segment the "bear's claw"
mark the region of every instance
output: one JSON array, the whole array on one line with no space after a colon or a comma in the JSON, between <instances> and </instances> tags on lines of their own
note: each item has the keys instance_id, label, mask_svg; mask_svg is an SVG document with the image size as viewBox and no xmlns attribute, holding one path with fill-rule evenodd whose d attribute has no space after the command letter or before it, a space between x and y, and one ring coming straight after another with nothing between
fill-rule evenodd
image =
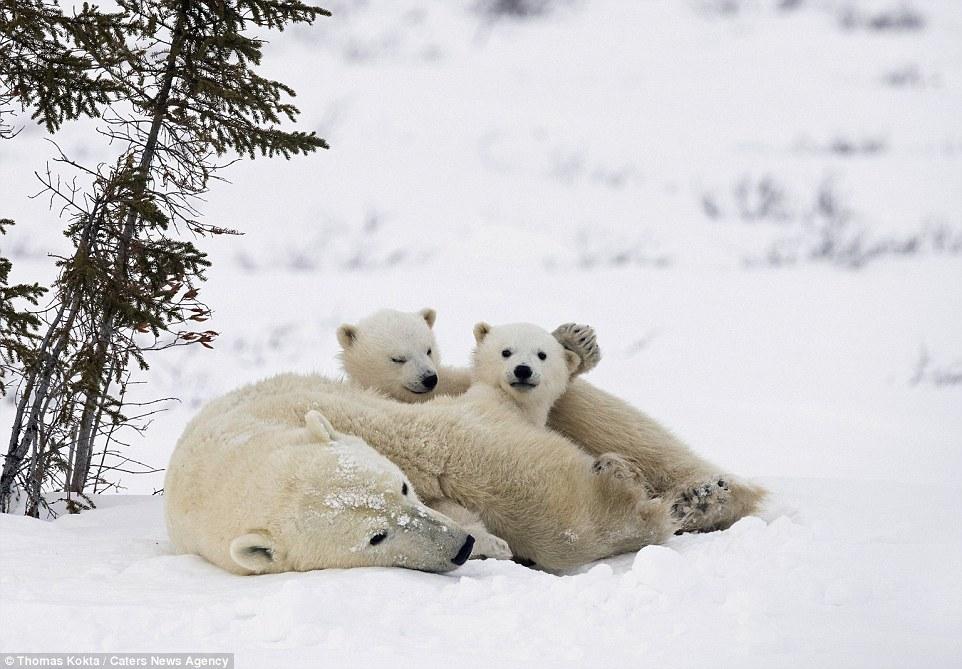
<instances>
[{"instance_id":1,"label":"bear's claw","mask_svg":"<svg viewBox=\"0 0 962 669\"><path fill-rule=\"evenodd\" d=\"M713 525L709 521L711 516L717 516L722 507L728 503L731 495L731 491L728 482L722 478L684 489L671 505L671 511L673 518L680 522L682 527L681 531L712 531Z\"/></svg>"},{"instance_id":2,"label":"bear's claw","mask_svg":"<svg viewBox=\"0 0 962 669\"><path fill-rule=\"evenodd\" d=\"M592 465L592 472L599 475L609 475L619 479L631 479L637 477L637 473L630 463L621 456L614 453L606 453L597 457Z\"/></svg>"},{"instance_id":3,"label":"bear's claw","mask_svg":"<svg viewBox=\"0 0 962 669\"><path fill-rule=\"evenodd\" d=\"M595 331L591 326L574 323L566 323L557 327L552 334L565 348L574 352L581 358L581 364L574 374L582 374L592 370L601 360L601 351L596 339Z\"/></svg>"}]
</instances>

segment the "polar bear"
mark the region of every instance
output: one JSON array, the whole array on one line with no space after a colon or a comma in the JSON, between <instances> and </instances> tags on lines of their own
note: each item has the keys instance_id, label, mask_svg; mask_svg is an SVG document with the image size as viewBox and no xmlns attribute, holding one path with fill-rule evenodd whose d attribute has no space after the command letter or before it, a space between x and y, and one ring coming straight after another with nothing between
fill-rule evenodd
<instances>
[{"instance_id":1,"label":"polar bear","mask_svg":"<svg viewBox=\"0 0 962 669\"><path fill-rule=\"evenodd\" d=\"M337 338L344 352L341 356L342 367L352 380L368 387L374 387L397 400L411 402L441 394L452 394L445 383L439 387L437 369L439 353L432 331L436 316L434 309L425 308L413 315L387 309L378 311L355 325L344 324L337 329Z\"/></svg>"},{"instance_id":2,"label":"polar bear","mask_svg":"<svg viewBox=\"0 0 962 669\"><path fill-rule=\"evenodd\" d=\"M473 328L477 346L473 355L471 387L460 396L459 407L483 413L490 412L495 407L535 426L544 428L550 408L565 390L571 377L584 369L580 355L564 348L552 334L533 324L523 323L494 326L481 322ZM486 557L505 559L512 557L509 546L486 528L480 516L447 499L431 501L431 507L452 518L477 538L471 558ZM595 459L592 468L596 474L621 478L638 478L638 473L631 469L629 463L615 454L603 454ZM421 310L421 315L431 310Z\"/></svg>"},{"instance_id":3,"label":"polar bear","mask_svg":"<svg viewBox=\"0 0 962 669\"><path fill-rule=\"evenodd\" d=\"M494 327L484 322L476 324L473 331L477 345L472 357L472 382L465 394L466 398L479 401L500 403L516 410L520 416L534 425L545 426L551 407L566 389L570 380L580 367L581 359L575 352L564 348L550 333L535 325L527 323L516 323Z\"/></svg>"},{"instance_id":4,"label":"polar bear","mask_svg":"<svg viewBox=\"0 0 962 669\"><path fill-rule=\"evenodd\" d=\"M494 327L480 322L473 330L478 345L473 356L472 375L473 383L463 397L475 410L484 411L491 406L517 412L518 416L534 425L544 427L550 408L565 389L570 379L581 368L581 359L575 352L566 349L549 333L536 325L520 323ZM343 325L338 330L338 339L342 347L341 359L351 378L368 383L388 377L393 380L378 388L394 399L413 401L430 394L437 384L438 347L430 333L436 317L434 309L423 309L413 315L384 309L354 325ZM447 499L431 501L432 508L452 518L477 538L471 558L512 558L509 546L485 527L480 516ZM609 454L596 460L595 467L598 473L625 476L628 469L624 462ZM401 341L383 337L381 333L395 333ZM390 355L377 355L378 351L389 351ZM443 393L446 388L443 384L437 391Z\"/></svg>"},{"instance_id":5,"label":"polar bear","mask_svg":"<svg viewBox=\"0 0 962 669\"><path fill-rule=\"evenodd\" d=\"M663 541L676 529L667 502L649 499L643 486L594 471L594 459L564 437L532 425L498 405L479 411L458 397L443 397L422 405L397 402L376 391L314 375L283 374L237 390L206 405L186 429L175 450L168 475L168 523L173 541L182 550L197 552L230 569L230 544L239 540L234 553L255 555L262 572L271 570L267 561L284 554L282 568L314 568L347 564L377 564L363 540L378 533L375 524L346 520L338 535L330 536L319 528L330 521L331 504L340 504L339 495L331 495L331 469L295 457L293 471L286 467L287 452L320 451L304 418L311 410L322 413L338 433L355 435L399 467L405 478L381 479L397 487L407 481L426 503L446 499L480 515L486 527L509 543L513 553L550 571L563 571L595 560ZM455 526L449 555L429 551L435 569L443 559L461 558L468 534ZM328 563L331 539L342 544ZM297 549L299 532L311 548ZM262 534L274 542L261 551ZM419 508L430 519L442 521ZM293 562L284 551L297 555ZM280 468L281 478L270 473ZM251 533L256 538L238 540Z\"/></svg>"},{"instance_id":6,"label":"polar bear","mask_svg":"<svg viewBox=\"0 0 962 669\"><path fill-rule=\"evenodd\" d=\"M462 396L466 402L482 411L495 404L516 412L519 417L534 425L545 427L551 408L564 393L573 377L593 367L592 354L582 346L579 350L589 360L588 364L576 351L562 346L556 337L539 326L527 322L495 326L480 321L473 328L476 346L472 355L471 384ZM614 452L597 455L592 469L597 473L622 478L638 478L640 473L632 468L629 462ZM593 332L585 332L585 337L593 336Z\"/></svg>"},{"instance_id":7,"label":"polar bear","mask_svg":"<svg viewBox=\"0 0 962 669\"><path fill-rule=\"evenodd\" d=\"M465 563L475 539L449 519L425 506L399 468L357 437L338 433L321 413L308 410L301 425L269 422L248 415L240 403L200 413L188 426L171 459L165 482L165 514L170 538L179 551L196 553L232 573L249 574L361 566L399 566L442 573Z\"/></svg>"},{"instance_id":8,"label":"polar bear","mask_svg":"<svg viewBox=\"0 0 962 669\"><path fill-rule=\"evenodd\" d=\"M571 333L579 337L578 345L566 348L555 335L536 325L520 323L494 327L481 321L473 328L476 344L472 357L471 384L464 394L465 398L485 403L498 401L517 410L519 414L534 425L545 427L551 408L567 390L569 383L574 377L591 369L600 357L600 352L595 345L593 350L594 331L584 325ZM596 472L624 478L638 478L640 472L632 468L629 462L615 452L598 454L593 467Z\"/></svg>"},{"instance_id":9,"label":"polar bear","mask_svg":"<svg viewBox=\"0 0 962 669\"><path fill-rule=\"evenodd\" d=\"M671 501L674 515L682 531L701 532L727 528L740 518L757 510L767 493L763 488L725 473L714 465L700 457L656 421L624 401L579 378L574 378L552 407L547 420L548 427L562 434L597 458L613 453L620 455L640 474L653 493ZM466 392L471 385L471 370L441 365L433 333L436 314L433 309L424 309L414 314L385 310L354 325L342 325L338 331L343 367L350 380L364 387L389 392L398 382L398 369L378 362L389 357L394 347L404 347L409 331L417 331L417 346L432 352L432 370L438 377L432 392L391 394L400 401L423 402L444 395L456 396ZM582 359L581 373L599 360L600 353L591 328L576 324L564 324L552 333L564 347L577 353ZM384 343L361 347L354 344L361 341ZM358 369L373 370L367 374L354 374ZM351 332L351 338L342 337L342 331Z\"/></svg>"}]
</instances>

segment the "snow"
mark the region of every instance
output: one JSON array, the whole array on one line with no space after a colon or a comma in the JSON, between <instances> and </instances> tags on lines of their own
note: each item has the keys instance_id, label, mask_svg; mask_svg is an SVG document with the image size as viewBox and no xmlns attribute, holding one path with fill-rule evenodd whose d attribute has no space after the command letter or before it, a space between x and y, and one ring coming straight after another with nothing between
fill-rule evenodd
<instances>
[{"instance_id":1,"label":"snow","mask_svg":"<svg viewBox=\"0 0 962 669\"><path fill-rule=\"evenodd\" d=\"M98 497L97 510L48 522L0 516L0 651L235 650L240 667L341 665L508 666L955 666L962 661L962 516L956 499L962 468L962 192L962 4L937 0L681 0L556 2L546 16L489 21L468 2L418 0L412 3L336 3L316 28L275 35L264 65L298 91L304 126L330 139L332 150L304 160L237 163L203 206L209 221L246 231L243 237L200 241L215 262L201 296L216 310L209 327L222 333L213 351L191 346L154 357L143 397L180 397L129 450L132 458L163 468L180 431L202 403L241 384L282 370L337 373L335 328L382 307L437 309L439 346L446 362L467 364L474 322L592 323L604 357L589 379L644 408L724 469L756 478L773 491L769 507L725 532L683 537L559 577L497 561L471 562L446 576L375 568L240 578L191 557L173 555L162 523L161 473L122 477L130 495ZM49 253L64 249L59 225L32 176L52 154L41 132L28 126L16 140L0 145L0 203L18 224L2 242L19 281L51 277ZM91 162L112 155L79 123L57 137L65 150ZM873 28L907 12L923 17L921 28ZM10 424L10 400L0 401L0 427ZM819 254L827 234L844 243Z\"/></svg>"},{"instance_id":2,"label":"snow","mask_svg":"<svg viewBox=\"0 0 962 669\"><path fill-rule=\"evenodd\" d=\"M4 597L0 615L4 651L234 651L240 666L267 667L311 659L334 666L360 666L383 661L399 666L609 666L654 665L677 666L953 666L959 657L960 588L962 584L962 532L932 510L950 508L952 499L931 488L903 484L867 485L835 480L762 479L775 493L778 508L762 518L745 518L726 532L675 537L665 546L653 546L557 577L504 561L471 562L447 576L395 569L369 568L243 578L230 575L194 556L174 555L164 533L160 497L116 496L102 498L97 511L48 523L4 516L0 584ZM53 626L36 625L37 620L71 621Z\"/></svg>"}]
</instances>

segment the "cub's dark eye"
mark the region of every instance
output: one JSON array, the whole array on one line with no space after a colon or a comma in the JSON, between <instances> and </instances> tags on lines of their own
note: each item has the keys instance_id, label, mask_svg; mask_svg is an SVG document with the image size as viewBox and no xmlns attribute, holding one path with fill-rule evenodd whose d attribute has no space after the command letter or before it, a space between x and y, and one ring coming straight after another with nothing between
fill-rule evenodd
<instances>
[{"instance_id":1,"label":"cub's dark eye","mask_svg":"<svg viewBox=\"0 0 962 669\"><path fill-rule=\"evenodd\" d=\"M538 352L537 356L540 360L544 361L545 360L547 356L546 353L542 352Z\"/></svg>"},{"instance_id":2,"label":"cub's dark eye","mask_svg":"<svg viewBox=\"0 0 962 669\"><path fill-rule=\"evenodd\" d=\"M406 359L402 357L393 357L391 358L392 362L399 364L402 364L406 362Z\"/></svg>"},{"instance_id":3,"label":"cub's dark eye","mask_svg":"<svg viewBox=\"0 0 962 669\"><path fill-rule=\"evenodd\" d=\"M371 537L370 541L370 545L377 545L384 541L387 537L387 532L382 531L377 533Z\"/></svg>"},{"instance_id":4,"label":"cub's dark eye","mask_svg":"<svg viewBox=\"0 0 962 669\"><path fill-rule=\"evenodd\" d=\"M405 483L402 484L402 490L401 488L402 495L406 496L408 493L408 485Z\"/></svg>"},{"instance_id":5,"label":"cub's dark eye","mask_svg":"<svg viewBox=\"0 0 962 669\"><path fill-rule=\"evenodd\" d=\"M507 358L511 356L511 352L510 349L503 349L501 353L504 358Z\"/></svg>"},{"instance_id":6,"label":"cub's dark eye","mask_svg":"<svg viewBox=\"0 0 962 669\"><path fill-rule=\"evenodd\" d=\"M427 351L427 355L430 356L432 353L432 349L429 348Z\"/></svg>"}]
</instances>

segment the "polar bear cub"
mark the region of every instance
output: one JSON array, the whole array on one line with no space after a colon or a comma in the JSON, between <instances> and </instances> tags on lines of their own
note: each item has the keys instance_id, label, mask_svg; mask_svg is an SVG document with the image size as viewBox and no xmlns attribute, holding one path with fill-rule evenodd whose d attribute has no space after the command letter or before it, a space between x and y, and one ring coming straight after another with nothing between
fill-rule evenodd
<instances>
[{"instance_id":1,"label":"polar bear cub","mask_svg":"<svg viewBox=\"0 0 962 669\"><path fill-rule=\"evenodd\" d=\"M473 327L477 345L473 354L472 383L464 395L465 400L477 402L481 407L489 407L494 403L513 408L525 420L540 427L546 427L549 413L556 402L567 390L571 379L583 372L586 368L580 355L561 344L555 335L534 324L522 323L494 326L481 322ZM623 479L638 479L640 472L625 459L616 453L609 452L597 455L592 468L595 473ZM593 332L585 328L586 336L593 336Z\"/></svg>"},{"instance_id":2,"label":"polar bear cub","mask_svg":"<svg viewBox=\"0 0 962 669\"><path fill-rule=\"evenodd\" d=\"M519 323L496 326L481 321L473 327L476 345L472 360L472 382L465 398L492 400L513 406L529 423L544 427L551 407L567 388L569 381L581 367L581 358L574 352L565 348L548 331L529 323Z\"/></svg>"},{"instance_id":3,"label":"polar bear cub","mask_svg":"<svg viewBox=\"0 0 962 669\"><path fill-rule=\"evenodd\" d=\"M473 548L474 538L451 520L421 503L401 469L358 437L336 432L326 418L314 409L306 413L303 426L289 426L255 417L232 403L209 407L188 426L172 457L165 483L165 512L170 538L179 551L196 553L227 570L241 575L363 566L397 566L442 573L465 563Z\"/></svg>"},{"instance_id":4,"label":"polar bear cub","mask_svg":"<svg viewBox=\"0 0 962 669\"><path fill-rule=\"evenodd\" d=\"M342 349L340 356L344 370L353 382L363 386L376 388L397 400L411 402L432 396L438 384L438 351L432 330L437 315L433 309L426 308L414 314L385 309L375 313L356 324L342 324L337 331L337 337Z\"/></svg>"},{"instance_id":5,"label":"polar bear cub","mask_svg":"<svg viewBox=\"0 0 962 669\"><path fill-rule=\"evenodd\" d=\"M581 378L575 378L556 402L548 417L548 427L578 444L585 452L598 458L596 465L604 467L606 454L616 453L629 461L633 470L638 471L654 493L673 500L677 517L683 519L683 531L710 531L727 528L740 518L756 511L767 494L762 487L730 474L720 474L722 470L699 456L660 424L630 404L592 385ZM432 328L436 317L434 310L424 309L417 313L388 312L387 316L362 320L366 327L344 325L360 339L384 342L383 349L353 346L354 339L339 338L344 349L342 356L345 370L352 381L362 386L385 392L404 402L424 402L436 397L461 395L467 392L473 380L472 370L458 367L440 366ZM438 377L434 391L424 393L396 392L400 370L390 366L377 365L370 356L385 358L390 347L405 345L410 327L418 332L417 346L431 348L433 368ZM583 358L579 374L598 364L600 353L593 332L586 326L565 323L552 333L564 347L574 351ZM381 368L381 373L358 374L358 372Z\"/></svg>"}]
</instances>

